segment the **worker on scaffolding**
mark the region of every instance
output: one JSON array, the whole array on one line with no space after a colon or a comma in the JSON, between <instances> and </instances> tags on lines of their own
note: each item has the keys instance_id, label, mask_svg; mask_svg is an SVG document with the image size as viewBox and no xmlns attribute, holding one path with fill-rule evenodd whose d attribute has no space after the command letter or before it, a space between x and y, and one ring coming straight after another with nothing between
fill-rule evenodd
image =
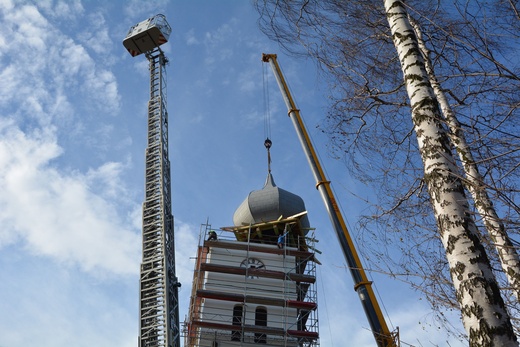
<instances>
[{"instance_id":1,"label":"worker on scaffolding","mask_svg":"<svg viewBox=\"0 0 520 347\"><path fill-rule=\"evenodd\" d=\"M208 241L217 241L217 234L214 230L210 230L208 234L209 234L209 236L207 240Z\"/></svg>"},{"instance_id":2,"label":"worker on scaffolding","mask_svg":"<svg viewBox=\"0 0 520 347\"><path fill-rule=\"evenodd\" d=\"M279 249L283 249L285 244L285 239L286 235L290 232L289 231L286 223L284 230L284 234L279 235L277 243Z\"/></svg>"}]
</instances>

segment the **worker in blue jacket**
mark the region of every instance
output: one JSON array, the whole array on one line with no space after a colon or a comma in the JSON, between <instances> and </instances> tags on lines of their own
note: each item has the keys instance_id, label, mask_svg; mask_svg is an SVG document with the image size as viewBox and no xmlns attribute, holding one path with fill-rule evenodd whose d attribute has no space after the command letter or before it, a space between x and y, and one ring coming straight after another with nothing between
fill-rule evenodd
<instances>
[{"instance_id":1,"label":"worker in blue jacket","mask_svg":"<svg viewBox=\"0 0 520 347\"><path fill-rule=\"evenodd\" d=\"M279 249L285 248L284 247L285 241L285 237L289 232L289 230L285 231L284 229L285 233L280 235L279 235L277 243Z\"/></svg>"}]
</instances>

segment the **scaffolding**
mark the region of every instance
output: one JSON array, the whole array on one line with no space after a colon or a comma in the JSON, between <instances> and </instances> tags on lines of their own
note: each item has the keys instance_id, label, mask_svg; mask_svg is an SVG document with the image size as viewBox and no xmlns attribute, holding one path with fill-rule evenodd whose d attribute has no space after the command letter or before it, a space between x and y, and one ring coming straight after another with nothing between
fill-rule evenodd
<instances>
[{"instance_id":1,"label":"scaffolding","mask_svg":"<svg viewBox=\"0 0 520 347\"><path fill-rule=\"evenodd\" d=\"M285 219L241 227L231 227L214 230L208 223L201 225L201 234L195 266L189 312L183 331L185 347L250 346L261 344L269 346L306 347L319 346L316 280L316 266L318 262L313 251L314 247L314 231L307 233L301 228L298 216ZM289 229L283 248L279 248L274 237ZM205 238L211 230L218 234L217 239L209 240Z\"/></svg>"}]
</instances>

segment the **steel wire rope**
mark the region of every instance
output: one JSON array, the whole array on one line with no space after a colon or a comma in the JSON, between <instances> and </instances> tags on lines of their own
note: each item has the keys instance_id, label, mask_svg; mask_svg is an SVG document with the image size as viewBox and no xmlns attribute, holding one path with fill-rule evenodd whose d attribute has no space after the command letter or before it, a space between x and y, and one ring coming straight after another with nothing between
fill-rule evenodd
<instances>
[{"instance_id":1,"label":"steel wire rope","mask_svg":"<svg viewBox=\"0 0 520 347\"><path fill-rule=\"evenodd\" d=\"M271 113L270 109L269 86L269 79L267 69L267 64L263 64L261 61L262 67L263 89L263 95L264 117L264 135L268 140L271 136L271 127L270 123Z\"/></svg>"},{"instance_id":2,"label":"steel wire rope","mask_svg":"<svg viewBox=\"0 0 520 347\"><path fill-rule=\"evenodd\" d=\"M264 63L262 65L263 86L264 116L264 132L265 140L264 145L267 151L268 171L269 175L271 172L271 162L270 149L272 145L272 141L270 139L271 133L270 116L271 118L270 111L270 104L268 82L268 75L267 68Z\"/></svg>"},{"instance_id":3,"label":"steel wire rope","mask_svg":"<svg viewBox=\"0 0 520 347\"><path fill-rule=\"evenodd\" d=\"M329 336L331 343L331 347L334 347L334 342L332 332L328 307L325 292L324 281L318 281L321 283L322 291L323 295L319 296L324 298L321 300L323 300L325 308L325 314L328 328ZM324 278L322 274L321 267L317 267L318 269L319 274L320 278Z\"/></svg>"}]
</instances>

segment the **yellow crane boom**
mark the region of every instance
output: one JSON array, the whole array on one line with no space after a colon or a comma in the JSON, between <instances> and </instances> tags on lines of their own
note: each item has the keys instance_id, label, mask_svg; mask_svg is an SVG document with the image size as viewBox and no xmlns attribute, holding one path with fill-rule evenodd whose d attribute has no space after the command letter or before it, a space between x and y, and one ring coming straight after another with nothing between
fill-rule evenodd
<instances>
[{"instance_id":1,"label":"yellow crane boom","mask_svg":"<svg viewBox=\"0 0 520 347\"><path fill-rule=\"evenodd\" d=\"M287 107L289 116L292 121L316 181L316 187L319 191L324 202L341 247L354 282L354 289L358 294L372 331L378 346L381 347L398 347L398 339L396 334L390 332L371 286L372 282L368 280L353 242L345 222L337 205L330 183L326 178L299 112L291 95L287 84L282 73L275 54L262 54L262 61L269 63L273 71L278 84Z\"/></svg>"}]
</instances>

